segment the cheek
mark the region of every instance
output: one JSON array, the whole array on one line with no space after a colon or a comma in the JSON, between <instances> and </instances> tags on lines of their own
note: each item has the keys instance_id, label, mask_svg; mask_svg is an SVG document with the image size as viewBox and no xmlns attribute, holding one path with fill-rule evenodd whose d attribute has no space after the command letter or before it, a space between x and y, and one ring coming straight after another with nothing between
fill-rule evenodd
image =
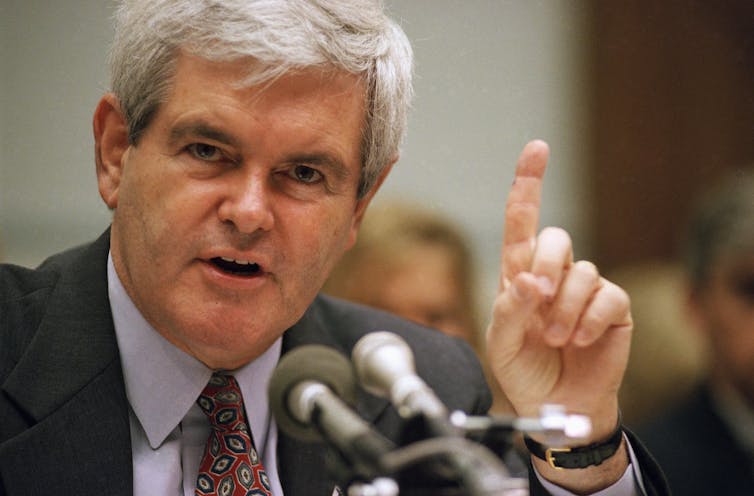
<instances>
[{"instance_id":1,"label":"cheek","mask_svg":"<svg viewBox=\"0 0 754 496\"><path fill-rule=\"evenodd\" d=\"M317 291L324 282L335 265L340 259L349 244L351 236L351 221L341 215L339 219L333 212L321 213L310 213L305 216L298 216L292 226L289 222L285 231L291 234L284 239L281 244L288 248L287 262L294 278L298 278L298 272L305 275L300 283L307 286L316 285Z\"/></svg>"},{"instance_id":2,"label":"cheek","mask_svg":"<svg viewBox=\"0 0 754 496\"><path fill-rule=\"evenodd\" d=\"M160 160L155 160L149 163L140 163L140 170L135 170L133 175L129 176L126 185L130 212L138 212L144 222L153 232L169 238L164 246L170 246L181 240L188 230L193 229L206 217L216 195L211 187L198 181L193 181L176 172L175 166Z\"/></svg>"},{"instance_id":3,"label":"cheek","mask_svg":"<svg viewBox=\"0 0 754 496\"><path fill-rule=\"evenodd\" d=\"M357 229L357 224L353 213L354 205L341 200L334 205L329 206L325 213L321 212L313 218L318 219L319 228L323 245L331 246L340 255L352 246L356 239Z\"/></svg>"},{"instance_id":4,"label":"cheek","mask_svg":"<svg viewBox=\"0 0 754 496\"><path fill-rule=\"evenodd\" d=\"M344 222L339 225L332 224L323 228L324 233L321 243L323 250L322 256L325 275L326 278L348 248L352 246L355 235L348 222Z\"/></svg>"},{"instance_id":5,"label":"cheek","mask_svg":"<svg viewBox=\"0 0 754 496\"><path fill-rule=\"evenodd\" d=\"M174 259L180 260L186 247L180 248L190 240L191 228L197 225L192 221L201 205L201 200L181 201L191 195L182 195L178 181L160 176L148 170L134 170L126 176L120 192L119 205L115 214L115 223L121 232L121 243L126 251L131 253L131 262L141 264L140 260L150 260L149 264L169 272Z\"/></svg>"}]
</instances>

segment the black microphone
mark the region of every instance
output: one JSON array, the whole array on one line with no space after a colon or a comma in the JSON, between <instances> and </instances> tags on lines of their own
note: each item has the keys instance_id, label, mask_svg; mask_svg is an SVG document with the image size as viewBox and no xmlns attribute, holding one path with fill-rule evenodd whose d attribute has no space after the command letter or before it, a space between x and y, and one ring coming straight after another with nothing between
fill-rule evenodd
<instances>
[{"instance_id":1,"label":"black microphone","mask_svg":"<svg viewBox=\"0 0 754 496\"><path fill-rule=\"evenodd\" d=\"M385 473L379 458L394 449L394 444L375 430L348 405L355 402L356 386L353 368L345 356L331 348L319 345L306 345L298 348L284 355L271 377L268 390L271 409L280 429L291 436L309 442L325 441L335 448L350 465L353 472L360 477L373 478Z\"/></svg>"}]
</instances>

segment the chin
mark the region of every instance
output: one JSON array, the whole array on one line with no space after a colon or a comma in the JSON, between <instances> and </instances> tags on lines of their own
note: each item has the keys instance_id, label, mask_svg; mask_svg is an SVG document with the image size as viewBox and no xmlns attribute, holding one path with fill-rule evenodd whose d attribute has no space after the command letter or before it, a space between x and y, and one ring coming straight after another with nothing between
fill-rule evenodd
<instances>
[{"instance_id":1,"label":"chin","mask_svg":"<svg viewBox=\"0 0 754 496\"><path fill-rule=\"evenodd\" d=\"M241 319L224 318L222 323L215 322L209 324L210 333L204 335L206 346L212 347L231 352L236 352L241 349L254 347L263 344L269 345L273 341L285 330L279 332L275 331L276 327L271 325L255 321L246 322Z\"/></svg>"}]
</instances>

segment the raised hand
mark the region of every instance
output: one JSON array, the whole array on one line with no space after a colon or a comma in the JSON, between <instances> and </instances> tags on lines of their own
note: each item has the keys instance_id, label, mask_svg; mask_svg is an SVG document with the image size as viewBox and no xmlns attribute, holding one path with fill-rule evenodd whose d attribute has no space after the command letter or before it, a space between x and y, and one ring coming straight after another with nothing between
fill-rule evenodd
<instances>
[{"instance_id":1,"label":"raised hand","mask_svg":"<svg viewBox=\"0 0 754 496\"><path fill-rule=\"evenodd\" d=\"M549 155L547 143L532 140L522 151L517 165L515 179L506 203L504 235L501 257L500 286L487 332L487 354L494 374L519 415L536 416L543 403L563 404L569 412L588 415L592 420L594 433L586 443L606 439L618 423L617 393L628 361L632 326L629 298L623 290L600 276L594 264L586 261L574 261L570 235L560 228L545 228L537 235L543 177Z\"/></svg>"}]
</instances>

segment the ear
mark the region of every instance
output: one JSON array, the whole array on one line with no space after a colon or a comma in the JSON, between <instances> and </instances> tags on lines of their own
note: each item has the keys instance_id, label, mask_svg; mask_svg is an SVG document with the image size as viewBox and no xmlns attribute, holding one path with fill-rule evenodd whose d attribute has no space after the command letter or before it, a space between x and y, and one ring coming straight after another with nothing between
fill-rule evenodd
<instances>
[{"instance_id":1,"label":"ear","mask_svg":"<svg viewBox=\"0 0 754 496\"><path fill-rule=\"evenodd\" d=\"M127 125L116 95L109 93L102 97L96 108L93 118L93 128L95 144L95 157L98 186L101 197L110 209L117 208L119 187L121 180L123 167L129 146Z\"/></svg>"},{"instance_id":2,"label":"ear","mask_svg":"<svg viewBox=\"0 0 754 496\"><path fill-rule=\"evenodd\" d=\"M398 158L397 155L383 170L380 174L372 187L362 198L357 201L355 208L355 213L353 219L348 241L345 249L350 249L354 244L356 242L358 230L360 226L367 208L372 199L381 186L384 182Z\"/></svg>"}]
</instances>

